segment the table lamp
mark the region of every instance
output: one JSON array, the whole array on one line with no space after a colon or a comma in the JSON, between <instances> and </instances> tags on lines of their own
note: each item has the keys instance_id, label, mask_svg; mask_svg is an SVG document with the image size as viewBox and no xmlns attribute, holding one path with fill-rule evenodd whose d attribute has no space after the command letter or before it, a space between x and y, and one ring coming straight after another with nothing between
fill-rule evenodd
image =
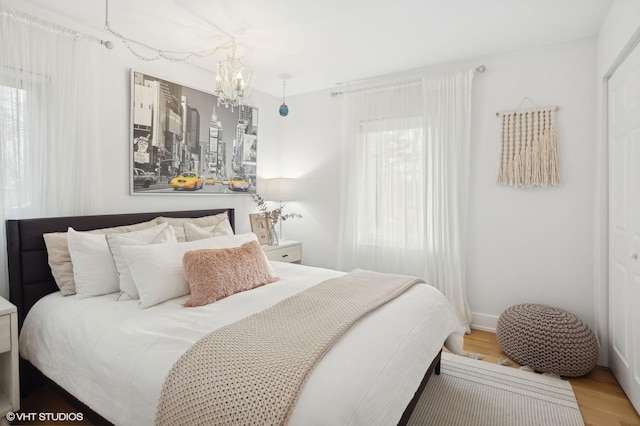
<instances>
[{"instance_id":1,"label":"table lamp","mask_svg":"<svg viewBox=\"0 0 640 426\"><path fill-rule=\"evenodd\" d=\"M265 201L274 201L279 202L281 207L284 201L292 201L295 197L295 179L289 178L271 178L265 180L264 189L262 195ZM279 219L279 237L282 241L282 220Z\"/></svg>"}]
</instances>

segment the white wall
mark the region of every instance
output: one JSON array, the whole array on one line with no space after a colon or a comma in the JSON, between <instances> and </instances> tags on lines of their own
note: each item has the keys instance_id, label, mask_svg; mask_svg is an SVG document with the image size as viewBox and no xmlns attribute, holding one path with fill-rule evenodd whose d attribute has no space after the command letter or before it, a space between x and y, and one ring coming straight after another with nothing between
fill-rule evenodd
<instances>
[{"instance_id":1,"label":"white wall","mask_svg":"<svg viewBox=\"0 0 640 426\"><path fill-rule=\"evenodd\" d=\"M606 75L608 70L618 61L622 59L621 55L625 47L633 40L638 40L637 34L640 29L640 3L636 0L615 0L602 27L598 37L598 77L599 79Z\"/></svg>"},{"instance_id":2,"label":"white wall","mask_svg":"<svg viewBox=\"0 0 640 426\"><path fill-rule=\"evenodd\" d=\"M476 325L493 328L500 313L513 304L528 302L548 304L570 310L593 324L593 263L594 130L596 47L595 39L536 50L520 52L442 67L449 69L484 64L488 71L475 77L473 99L471 188L468 266L467 276L469 300ZM306 217L294 226L294 222L287 223L288 236L304 242L304 263L336 268L338 236L340 189L345 183L340 181L340 98L331 98L328 91L288 98L291 114L282 125L282 172L293 175L306 173L304 194L298 205L305 210ZM550 189L517 189L495 185L500 126L495 112L516 108L526 95L540 106L557 105L562 186Z\"/></svg>"},{"instance_id":3,"label":"white wall","mask_svg":"<svg viewBox=\"0 0 640 426\"><path fill-rule=\"evenodd\" d=\"M593 326L593 207L594 187L595 89L593 85L596 61L595 39L487 59L483 62L487 67L486 75L477 78L474 93L472 132L473 140L471 175L469 241L467 280L468 296L476 325L494 328L497 316L509 306L521 303L541 303L565 309L576 314ZM554 188L518 189L496 185L495 181L500 132L496 111L515 109L526 96L540 106L558 105L560 109L556 115L559 139L561 186Z\"/></svg>"},{"instance_id":4,"label":"white wall","mask_svg":"<svg viewBox=\"0 0 640 426\"><path fill-rule=\"evenodd\" d=\"M339 199L342 183L340 179L341 158L340 153L341 125L341 103L338 99L329 97L328 92L317 92L309 95L293 97L287 100L290 112L288 117L282 119L281 164L280 169L283 176L297 178L298 194L298 202L288 204L285 212L294 211L302 214L303 218L285 222L283 229L284 238L296 239L303 242L303 264L336 269L337 263L336 251L338 243L339 211Z\"/></svg>"}]
</instances>

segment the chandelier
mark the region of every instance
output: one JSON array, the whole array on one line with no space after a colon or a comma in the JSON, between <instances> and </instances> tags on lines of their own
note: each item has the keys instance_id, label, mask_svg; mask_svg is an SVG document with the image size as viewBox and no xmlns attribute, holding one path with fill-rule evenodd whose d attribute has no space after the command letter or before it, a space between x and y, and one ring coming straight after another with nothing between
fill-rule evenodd
<instances>
[{"instance_id":1,"label":"chandelier","mask_svg":"<svg viewBox=\"0 0 640 426\"><path fill-rule=\"evenodd\" d=\"M226 60L218 61L215 81L216 85L215 93L218 98L218 106L223 105L227 107L231 106L233 112L233 107L244 106L249 106L251 103L251 96L256 75L254 71L247 72L249 77L245 80L242 73L246 71L246 67L242 62L241 58L235 56L236 49L235 40L233 40L230 54L228 55Z\"/></svg>"}]
</instances>

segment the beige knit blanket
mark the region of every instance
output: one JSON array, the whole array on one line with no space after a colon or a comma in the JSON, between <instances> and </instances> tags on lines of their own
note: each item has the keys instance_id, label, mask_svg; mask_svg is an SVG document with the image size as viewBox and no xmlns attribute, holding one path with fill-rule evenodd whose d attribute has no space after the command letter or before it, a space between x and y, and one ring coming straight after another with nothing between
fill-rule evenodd
<instances>
[{"instance_id":1,"label":"beige knit blanket","mask_svg":"<svg viewBox=\"0 0 640 426\"><path fill-rule=\"evenodd\" d=\"M286 424L306 379L315 365L348 328L366 314L396 297L415 284L423 281L416 278L357 270L344 276L326 281L288 298L265 310L210 333L194 344L173 366L166 379L162 390L156 415L156 425L281 425Z\"/></svg>"}]
</instances>

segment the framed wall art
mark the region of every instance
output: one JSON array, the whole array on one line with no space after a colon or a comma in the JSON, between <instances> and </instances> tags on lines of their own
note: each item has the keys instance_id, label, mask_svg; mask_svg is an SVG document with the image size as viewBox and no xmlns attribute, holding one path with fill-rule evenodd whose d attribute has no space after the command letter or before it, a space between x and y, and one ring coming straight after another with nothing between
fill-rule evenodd
<instances>
[{"instance_id":1,"label":"framed wall art","mask_svg":"<svg viewBox=\"0 0 640 426\"><path fill-rule=\"evenodd\" d=\"M218 105L218 96L132 70L131 71L131 123L130 142L131 150L130 185L132 194L174 194L191 193L203 194L256 193L256 179L258 132L258 109L250 106L225 107Z\"/></svg>"},{"instance_id":2,"label":"framed wall art","mask_svg":"<svg viewBox=\"0 0 640 426\"><path fill-rule=\"evenodd\" d=\"M249 215L251 227L251 231L257 235L259 243L263 245L268 243L268 233L270 225L270 222L266 216L262 213L254 213Z\"/></svg>"}]
</instances>

